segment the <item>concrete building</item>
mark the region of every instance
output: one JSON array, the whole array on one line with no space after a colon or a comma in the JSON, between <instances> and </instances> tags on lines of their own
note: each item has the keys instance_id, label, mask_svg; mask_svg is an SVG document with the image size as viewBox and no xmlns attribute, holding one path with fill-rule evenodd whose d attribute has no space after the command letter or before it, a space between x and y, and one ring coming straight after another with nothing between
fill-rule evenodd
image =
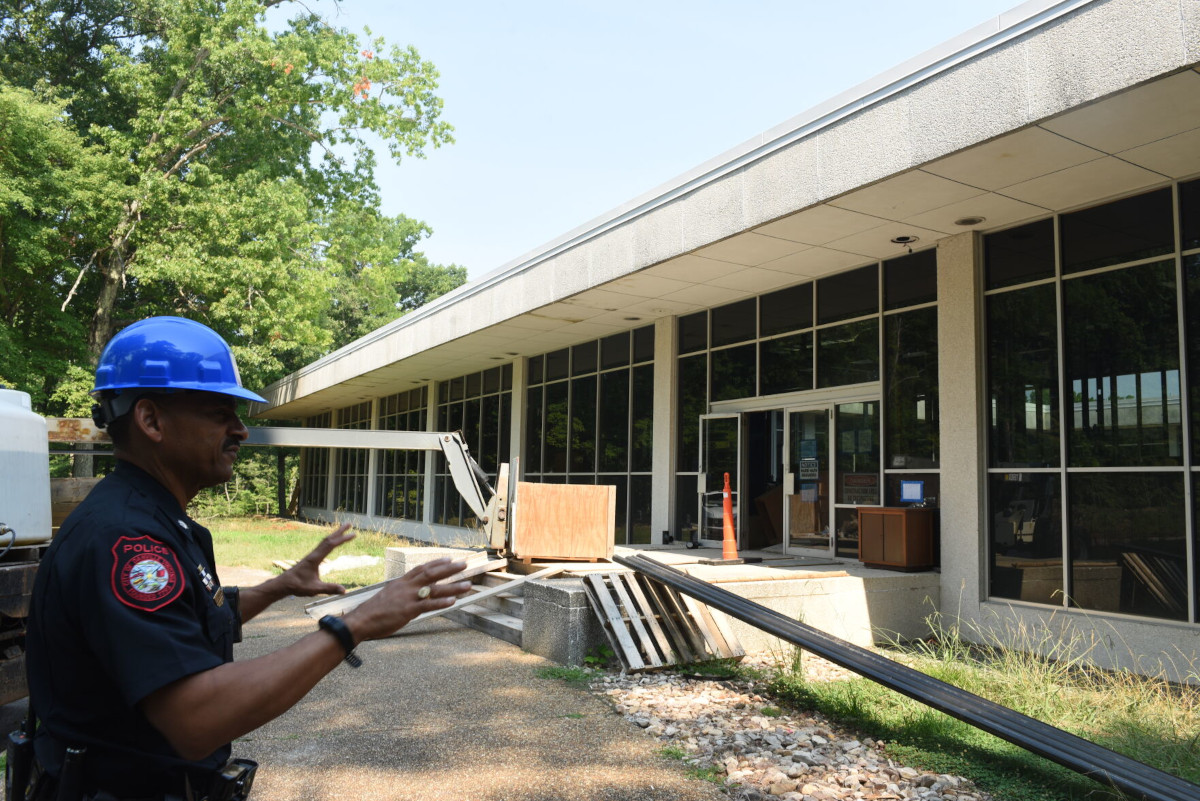
<instances>
[{"instance_id":1,"label":"concrete building","mask_svg":"<svg viewBox=\"0 0 1200 801\"><path fill-rule=\"evenodd\" d=\"M902 505L902 489L940 508L940 605L944 612L1004 630L1038 621L1112 645L1098 661L1172 660L1180 673L1200 655L1200 520L1200 157L1200 3L1195 0L1034 0L801 115L304 368L267 389L257 416L327 427L463 431L485 470L507 460L529 481L616 484L618 545L720 537L719 475L729 471L735 489L740 546L854 560L859 506ZM352 520L439 544L472 542L466 513L436 459L413 452L306 451L301 504L309 516Z\"/></svg>"}]
</instances>

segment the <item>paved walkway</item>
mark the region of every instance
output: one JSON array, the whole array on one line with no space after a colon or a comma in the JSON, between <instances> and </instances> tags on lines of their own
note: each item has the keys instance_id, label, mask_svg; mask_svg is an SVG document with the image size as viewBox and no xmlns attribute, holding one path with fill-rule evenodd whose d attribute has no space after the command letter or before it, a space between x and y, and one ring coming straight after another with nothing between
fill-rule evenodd
<instances>
[{"instance_id":1,"label":"paved walkway","mask_svg":"<svg viewBox=\"0 0 1200 801\"><path fill-rule=\"evenodd\" d=\"M342 664L291 711L234 744L234 754L259 760L260 769L252 797L258 801L377 799L388 801L715 801L729 798L712 784L688 777L682 763L659 757L657 742L617 714L600 698L560 681L538 678L535 671L552 663L509 644L445 620L431 619L403 631L400 636L359 646L364 665L356 670ZM235 655L240 662L287 645L315 628L298 598L283 601L247 625ZM0 727L9 732L24 715L24 701L0 707ZM259 579L241 570L221 569L224 583L256 584Z\"/></svg>"}]
</instances>

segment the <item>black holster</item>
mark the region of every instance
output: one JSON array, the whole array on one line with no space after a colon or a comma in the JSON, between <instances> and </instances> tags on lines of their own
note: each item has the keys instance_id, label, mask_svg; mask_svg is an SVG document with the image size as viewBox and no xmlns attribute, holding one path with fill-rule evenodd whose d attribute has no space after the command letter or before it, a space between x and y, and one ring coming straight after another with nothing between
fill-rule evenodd
<instances>
[{"instance_id":1,"label":"black holster","mask_svg":"<svg viewBox=\"0 0 1200 801\"><path fill-rule=\"evenodd\" d=\"M22 728L9 733L6 746L5 797L13 801L24 801L28 795L33 775L34 761L33 741L31 736Z\"/></svg>"},{"instance_id":2,"label":"black holster","mask_svg":"<svg viewBox=\"0 0 1200 801\"><path fill-rule=\"evenodd\" d=\"M230 760L213 774L205 801L244 801L251 791L257 768L257 762L247 759L235 759Z\"/></svg>"}]
</instances>

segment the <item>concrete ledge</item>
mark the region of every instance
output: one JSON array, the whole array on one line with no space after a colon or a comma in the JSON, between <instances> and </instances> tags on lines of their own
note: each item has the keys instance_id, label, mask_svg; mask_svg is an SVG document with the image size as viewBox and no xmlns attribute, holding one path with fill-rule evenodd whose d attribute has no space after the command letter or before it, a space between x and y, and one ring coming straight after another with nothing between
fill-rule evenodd
<instances>
[{"instance_id":1,"label":"concrete ledge","mask_svg":"<svg viewBox=\"0 0 1200 801\"><path fill-rule=\"evenodd\" d=\"M524 621L522 646L525 650L564 665L582 665L588 653L607 643L606 636L588 601L582 579L550 579L529 581L524 586Z\"/></svg>"},{"instance_id":2,"label":"concrete ledge","mask_svg":"<svg viewBox=\"0 0 1200 801\"><path fill-rule=\"evenodd\" d=\"M439 558L455 558L464 559L477 553L477 551L457 548L441 547L387 547L385 553L385 579L391 579L400 577L413 568Z\"/></svg>"},{"instance_id":3,"label":"concrete ledge","mask_svg":"<svg viewBox=\"0 0 1200 801\"><path fill-rule=\"evenodd\" d=\"M769 580L719 582L719 587L854 644L865 647L895 639L911 639L926 636L930 631L924 620L938 606L940 599L939 575L935 573L894 573L880 576L840 576ZM731 626L747 652L767 652L787 655L793 646L737 619L730 618Z\"/></svg>"}]
</instances>

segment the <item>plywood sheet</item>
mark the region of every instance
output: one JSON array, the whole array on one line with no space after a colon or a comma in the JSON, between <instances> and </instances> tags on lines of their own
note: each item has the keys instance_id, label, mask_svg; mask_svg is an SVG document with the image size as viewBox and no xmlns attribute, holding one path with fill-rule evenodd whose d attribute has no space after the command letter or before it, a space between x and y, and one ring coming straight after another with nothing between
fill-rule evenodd
<instances>
[{"instance_id":1,"label":"plywood sheet","mask_svg":"<svg viewBox=\"0 0 1200 801\"><path fill-rule=\"evenodd\" d=\"M610 485L570 485L518 482L512 536L512 556L522 559L610 559L613 552L615 521L615 487Z\"/></svg>"}]
</instances>

